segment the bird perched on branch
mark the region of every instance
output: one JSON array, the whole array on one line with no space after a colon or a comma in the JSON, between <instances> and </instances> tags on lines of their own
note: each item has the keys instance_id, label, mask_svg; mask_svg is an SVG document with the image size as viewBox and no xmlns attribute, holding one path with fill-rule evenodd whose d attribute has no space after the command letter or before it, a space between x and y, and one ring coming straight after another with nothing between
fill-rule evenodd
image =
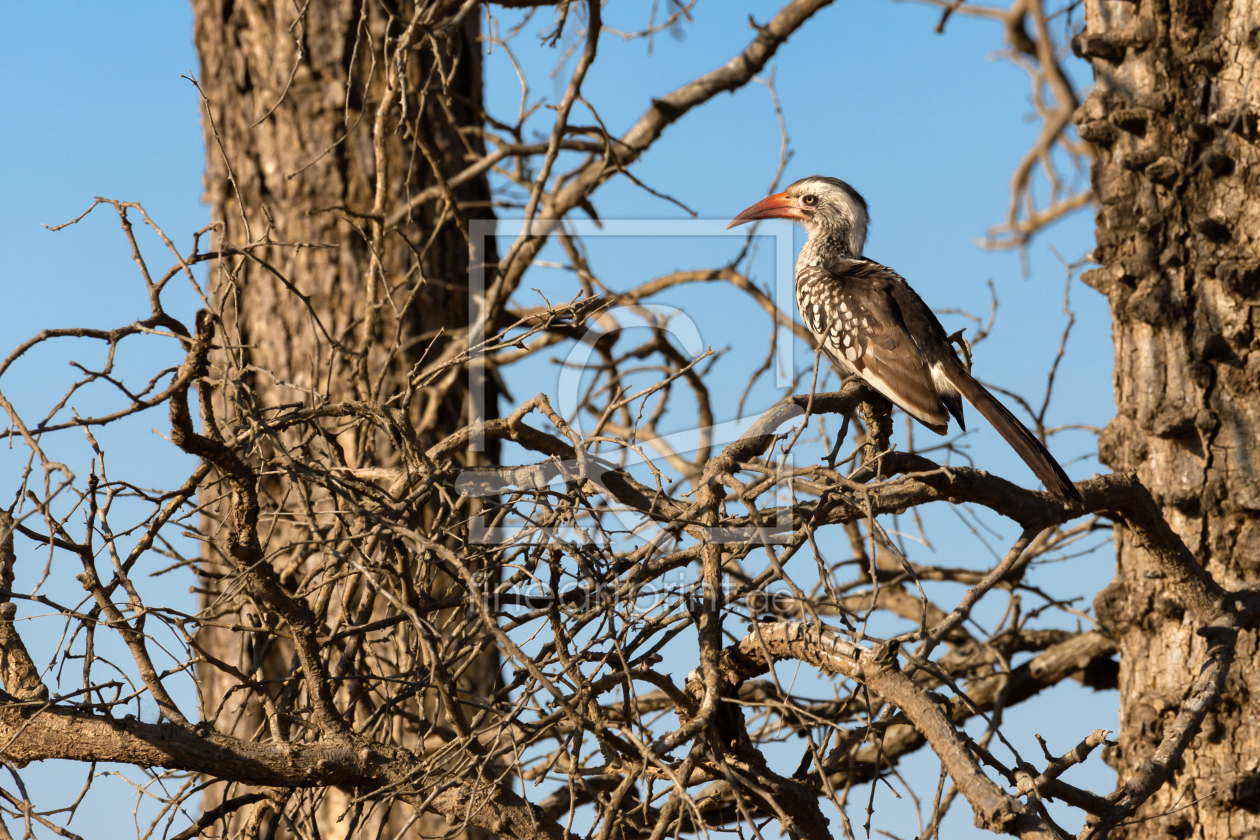
<instances>
[{"instance_id":1,"label":"bird perched on branch","mask_svg":"<svg viewBox=\"0 0 1260 840\"><path fill-rule=\"evenodd\" d=\"M962 397L972 404L1015 450L1056 499L1068 503L1082 499L1070 479L1038 439L964 367L936 316L902 277L889 268L862 256L869 220L866 201L846 182L831 177L813 176L794 182L787 190L763 199L736 216L727 228L760 219L785 218L801 223L809 235L795 265L796 298L802 318L823 350L839 368L861 376L872 387L932 431L945 435L951 414L965 430Z\"/></svg>"}]
</instances>

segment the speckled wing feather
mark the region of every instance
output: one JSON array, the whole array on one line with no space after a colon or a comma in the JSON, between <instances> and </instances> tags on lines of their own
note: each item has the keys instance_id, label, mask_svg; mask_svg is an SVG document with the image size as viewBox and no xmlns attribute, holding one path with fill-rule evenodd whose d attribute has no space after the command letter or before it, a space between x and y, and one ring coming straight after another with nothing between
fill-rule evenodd
<instances>
[{"instance_id":1,"label":"speckled wing feather","mask_svg":"<svg viewBox=\"0 0 1260 840\"><path fill-rule=\"evenodd\" d=\"M934 383L928 359L908 328L889 276L901 280L891 270L870 261L852 260L831 267L805 266L798 271L796 279L797 302L804 322L836 364L861 376L879 392L935 432L945 434L950 416Z\"/></svg>"},{"instance_id":2,"label":"speckled wing feather","mask_svg":"<svg viewBox=\"0 0 1260 840\"><path fill-rule=\"evenodd\" d=\"M804 266L797 274L797 303L805 321L831 358L844 368L857 373L881 393L933 431L944 434L951 414L963 425L962 397L978 410L1021 457L1055 497L1070 504L1081 498L1073 483L1042 443L998 400L969 374L957 357L942 326L924 302L895 271L867 259L834 258L825 266Z\"/></svg>"}]
</instances>

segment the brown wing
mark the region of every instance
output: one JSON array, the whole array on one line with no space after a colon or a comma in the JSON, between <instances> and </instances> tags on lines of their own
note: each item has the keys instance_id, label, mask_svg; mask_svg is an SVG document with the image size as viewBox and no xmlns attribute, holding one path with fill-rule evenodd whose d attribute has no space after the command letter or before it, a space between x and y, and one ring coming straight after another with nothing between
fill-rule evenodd
<instances>
[{"instance_id":1,"label":"brown wing","mask_svg":"<svg viewBox=\"0 0 1260 840\"><path fill-rule=\"evenodd\" d=\"M840 366L861 376L879 392L929 428L942 434L946 431L949 417L935 386L927 362L906 326L899 306L880 277L861 272L835 274L821 267L804 267L796 277L798 306L804 321L829 356Z\"/></svg>"}]
</instances>

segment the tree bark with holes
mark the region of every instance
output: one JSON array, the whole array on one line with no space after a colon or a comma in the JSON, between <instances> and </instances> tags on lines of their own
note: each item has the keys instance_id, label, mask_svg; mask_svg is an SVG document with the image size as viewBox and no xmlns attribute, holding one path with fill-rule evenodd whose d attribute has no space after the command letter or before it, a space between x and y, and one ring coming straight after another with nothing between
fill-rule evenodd
<instances>
[{"instance_id":1,"label":"tree bark with holes","mask_svg":"<svg viewBox=\"0 0 1260 840\"><path fill-rule=\"evenodd\" d=\"M1230 589L1260 584L1260 264L1260 153L1257 149L1256 9L1246 3L1165 4L1086 0L1086 27L1072 46L1092 63L1096 86L1078 113L1079 132L1098 149L1092 178L1098 200L1096 261L1101 265L1083 278L1110 299L1114 327L1116 416L1100 439L1101 459L1118 472L1135 472L1203 568ZM1095 599L1097 615L1121 649L1121 733L1107 759L1129 785L1170 778L1137 814L1145 818L1182 808L1154 822L1121 827L1111 836L1238 837L1260 836L1260 732L1254 710L1258 680L1255 629L1242 629L1223 698L1201 718L1201 731L1180 757L1161 749L1214 638L1202 630L1140 539L1121 527L1117 530L1118 578Z\"/></svg>"},{"instance_id":2,"label":"tree bark with holes","mask_svg":"<svg viewBox=\"0 0 1260 840\"><path fill-rule=\"evenodd\" d=\"M414 391L408 378L421 358L438 359L448 345L443 336L469 325L467 215L490 218L489 189L482 175L451 188L436 172L457 172L486 152L476 129L483 124L477 14L451 18L459 4L437 3L425 11L350 0L295 5L285 0L247 4L221 0L194 0L196 46L200 56L207 158L206 191L212 210L214 246L225 255L212 274L213 305L222 320L221 347L212 358L215 409L221 422L247 425L268 419L258 408L357 401L401 420L366 435L353 423L321 450L342 470L403 468L390 436L407 431L422 451L468 423L466 371L456 366L437 384ZM270 530L263 547L280 582L290 588L323 564L340 564L345 581L324 593L332 628L363 624L378 616L383 604L374 586L340 555L337 526L317 527L326 544L311 545L309 519L335 499L283 497L264 480L259 495ZM296 662L290 645L263 638L243 648L239 634L207 627L198 638L206 651L256 679L291 679ZM219 730L249 739L265 722L261 705L231 691L240 681L217 666L200 667L205 718L216 719ZM215 586L217 547L208 546L203 607L247 626L273 623L246 595ZM341 654L340 675L366 666L380 673L407 667L391 651L362 649L353 643ZM497 675L497 658L486 653L459 678L460 687L487 694ZM413 747L422 726L442 727L442 714L430 699L428 720L404 724L396 741ZM212 486L201 495L211 529L229 507ZM418 576L429 597L440 598L448 581L440 573ZM333 821L346 810L348 797L332 792L322 812ZM448 829L428 818L421 831L430 837ZM261 451L262 460L295 458L296 452ZM228 796L219 788L207 794L208 811ZM414 199L437 187L443 198L417 205ZM271 692L280 706L295 700L278 689ZM254 820L268 819L266 802L255 806ZM288 527L291 518L308 520L302 529ZM310 446L291 435L286 446Z\"/></svg>"}]
</instances>

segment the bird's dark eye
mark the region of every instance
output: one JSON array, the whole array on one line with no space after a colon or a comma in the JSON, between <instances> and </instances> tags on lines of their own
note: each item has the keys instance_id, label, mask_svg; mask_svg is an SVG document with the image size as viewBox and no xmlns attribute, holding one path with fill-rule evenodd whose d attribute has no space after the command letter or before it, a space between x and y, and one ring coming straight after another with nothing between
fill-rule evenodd
<instances>
[{"instance_id":1,"label":"bird's dark eye","mask_svg":"<svg viewBox=\"0 0 1260 840\"><path fill-rule=\"evenodd\" d=\"M817 200L816 196L812 195L807 195L802 198L803 203L806 205L811 206L816 204Z\"/></svg>"}]
</instances>

